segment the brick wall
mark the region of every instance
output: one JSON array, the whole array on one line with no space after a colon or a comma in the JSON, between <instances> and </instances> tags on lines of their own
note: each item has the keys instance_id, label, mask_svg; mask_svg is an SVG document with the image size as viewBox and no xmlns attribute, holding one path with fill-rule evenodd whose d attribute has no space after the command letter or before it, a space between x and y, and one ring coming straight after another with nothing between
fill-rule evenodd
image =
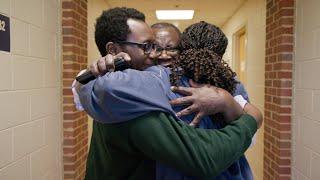
<instances>
[{"instance_id":1,"label":"brick wall","mask_svg":"<svg viewBox=\"0 0 320 180\"><path fill-rule=\"evenodd\" d=\"M291 128L292 96L292 73L293 59L294 37L294 10L295 0L267 0L266 39L266 53L265 76L265 126L264 141L265 145L264 152L264 179L291 179Z\"/></svg>"},{"instance_id":2,"label":"brick wall","mask_svg":"<svg viewBox=\"0 0 320 180\"><path fill-rule=\"evenodd\" d=\"M88 148L88 130L87 115L83 112L78 112L74 107L72 93L70 87L74 78L81 69L85 69L87 66L87 0L62 0L62 39L63 43L62 47L63 63L63 136L63 153L64 175L64 179L83 179L85 171L85 167Z\"/></svg>"}]
</instances>

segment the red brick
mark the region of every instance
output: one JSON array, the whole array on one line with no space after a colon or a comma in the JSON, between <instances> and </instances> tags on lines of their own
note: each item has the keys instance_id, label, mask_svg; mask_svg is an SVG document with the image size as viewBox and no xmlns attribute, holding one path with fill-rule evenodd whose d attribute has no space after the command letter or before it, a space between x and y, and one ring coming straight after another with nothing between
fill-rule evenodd
<instances>
[{"instance_id":1,"label":"red brick","mask_svg":"<svg viewBox=\"0 0 320 180\"><path fill-rule=\"evenodd\" d=\"M271 172L267 169L268 167L269 166L265 166L264 171L264 175L263 173L264 179L265 180L271 180L271 177L269 173Z\"/></svg>"},{"instance_id":2,"label":"red brick","mask_svg":"<svg viewBox=\"0 0 320 180\"><path fill-rule=\"evenodd\" d=\"M265 114L264 112L265 117L269 117L270 119L271 115L271 112L266 110L265 109Z\"/></svg>"},{"instance_id":3,"label":"red brick","mask_svg":"<svg viewBox=\"0 0 320 180\"><path fill-rule=\"evenodd\" d=\"M87 10L87 1L81 1L81 7L85 10Z\"/></svg>"},{"instance_id":4,"label":"red brick","mask_svg":"<svg viewBox=\"0 0 320 180\"><path fill-rule=\"evenodd\" d=\"M278 121L281 123L291 123L291 116L289 115L279 115L279 117Z\"/></svg>"},{"instance_id":5,"label":"red brick","mask_svg":"<svg viewBox=\"0 0 320 180\"><path fill-rule=\"evenodd\" d=\"M286 175L279 175L278 179L281 180L291 180L291 174L289 173Z\"/></svg>"},{"instance_id":6,"label":"red brick","mask_svg":"<svg viewBox=\"0 0 320 180\"><path fill-rule=\"evenodd\" d=\"M63 123L63 127L66 128L75 128L76 127L76 123L74 121L68 122L64 121ZM74 135L73 129L72 131L72 135Z\"/></svg>"},{"instance_id":7,"label":"red brick","mask_svg":"<svg viewBox=\"0 0 320 180\"><path fill-rule=\"evenodd\" d=\"M290 80L286 80L282 79L278 80L280 79L276 80L273 80L273 85L274 87L285 88L291 88L292 86L292 81Z\"/></svg>"},{"instance_id":8,"label":"red brick","mask_svg":"<svg viewBox=\"0 0 320 180\"><path fill-rule=\"evenodd\" d=\"M87 55L87 50L82 50L81 53L81 55Z\"/></svg>"},{"instance_id":9,"label":"red brick","mask_svg":"<svg viewBox=\"0 0 320 180\"><path fill-rule=\"evenodd\" d=\"M76 140L74 139L64 139L63 143L64 147L72 147L76 144Z\"/></svg>"},{"instance_id":10,"label":"red brick","mask_svg":"<svg viewBox=\"0 0 320 180\"><path fill-rule=\"evenodd\" d=\"M80 36L80 32L76 29L71 27L64 27L62 30L63 35L69 35L73 36L78 37Z\"/></svg>"},{"instance_id":11,"label":"red brick","mask_svg":"<svg viewBox=\"0 0 320 180\"><path fill-rule=\"evenodd\" d=\"M279 167L278 169L278 173L281 174L290 174L291 172L291 168L289 167Z\"/></svg>"},{"instance_id":12,"label":"red brick","mask_svg":"<svg viewBox=\"0 0 320 180\"><path fill-rule=\"evenodd\" d=\"M75 11L76 5L73 1L63 1L62 4L62 8L65 9L74 9Z\"/></svg>"},{"instance_id":13,"label":"red brick","mask_svg":"<svg viewBox=\"0 0 320 180\"><path fill-rule=\"evenodd\" d=\"M71 97L64 96L63 99L63 103L68 104L74 104L73 96L69 96Z\"/></svg>"},{"instance_id":14,"label":"red brick","mask_svg":"<svg viewBox=\"0 0 320 180\"><path fill-rule=\"evenodd\" d=\"M294 21L293 17L281 17L279 20L279 24L280 26L285 25L291 25L295 22Z\"/></svg>"},{"instance_id":15,"label":"red brick","mask_svg":"<svg viewBox=\"0 0 320 180\"><path fill-rule=\"evenodd\" d=\"M272 8L274 4L273 0L269 0L268 2L267 0L267 8L268 10Z\"/></svg>"},{"instance_id":16,"label":"red brick","mask_svg":"<svg viewBox=\"0 0 320 180\"><path fill-rule=\"evenodd\" d=\"M87 25L87 18L86 20L87 15L87 11L83 9L79 9L81 10L79 12L82 17L81 16L81 21L80 22L85 25Z\"/></svg>"},{"instance_id":17,"label":"red brick","mask_svg":"<svg viewBox=\"0 0 320 180\"><path fill-rule=\"evenodd\" d=\"M64 113L63 116L65 120L71 120L76 119L80 117L80 114L78 113Z\"/></svg>"},{"instance_id":18,"label":"red brick","mask_svg":"<svg viewBox=\"0 0 320 180\"><path fill-rule=\"evenodd\" d=\"M291 113L291 108L289 107L280 107L276 110L278 110L278 113L288 114Z\"/></svg>"},{"instance_id":19,"label":"red brick","mask_svg":"<svg viewBox=\"0 0 320 180\"><path fill-rule=\"evenodd\" d=\"M272 14L276 13L279 9L278 5L277 4L270 8L270 11L267 11L271 14Z\"/></svg>"},{"instance_id":20,"label":"red brick","mask_svg":"<svg viewBox=\"0 0 320 180\"><path fill-rule=\"evenodd\" d=\"M277 146L282 149L290 149L291 147L291 143L287 141L285 142L279 141L281 142L278 142Z\"/></svg>"},{"instance_id":21,"label":"red brick","mask_svg":"<svg viewBox=\"0 0 320 180\"><path fill-rule=\"evenodd\" d=\"M76 55L80 53L80 48L75 46L71 44L68 44L63 46L63 50L64 54L68 53L69 55L71 52L72 55Z\"/></svg>"},{"instance_id":22,"label":"red brick","mask_svg":"<svg viewBox=\"0 0 320 180\"><path fill-rule=\"evenodd\" d=\"M76 55L74 54L70 55L63 55L63 60L66 61L77 61Z\"/></svg>"},{"instance_id":23,"label":"red brick","mask_svg":"<svg viewBox=\"0 0 320 180\"><path fill-rule=\"evenodd\" d=\"M277 89L277 96L286 96L291 97L292 95L292 90L290 89ZM279 100L279 105L280 103L280 102ZM283 104L281 104L281 105L285 105Z\"/></svg>"},{"instance_id":24,"label":"red brick","mask_svg":"<svg viewBox=\"0 0 320 180\"><path fill-rule=\"evenodd\" d=\"M265 86L272 86L272 80L265 80Z\"/></svg>"},{"instance_id":25,"label":"red brick","mask_svg":"<svg viewBox=\"0 0 320 180\"><path fill-rule=\"evenodd\" d=\"M66 44L76 44L77 40L77 38L72 36L64 36L63 39L63 43Z\"/></svg>"},{"instance_id":26,"label":"red brick","mask_svg":"<svg viewBox=\"0 0 320 180\"><path fill-rule=\"evenodd\" d=\"M67 171L72 171L76 169L74 168L76 168L74 164L70 164L69 166L69 164L65 164L64 166L64 170Z\"/></svg>"},{"instance_id":27,"label":"red brick","mask_svg":"<svg viewBox=\"0 0 320 180\"><path fill-rule=\"evenodd\" d=\"M274 21L274 17L272 16L268 17L266 20L266 24L270 24Z\"/></svg>"},{"instance_id":28,"label":"red brick","mask_svg":"<svg viewBox=\"0 0 320 180\"><path fill-rule=\"evenodd\" d=\"M277 45L278 43L276 38L274 38L269 41L270 43L270 47L273 47Z\"/></svg>"},{"instance_id":29,"label":"red brick","mask_svg":"<svg viewBox=\"0 0 320 180\"><path fill-rule=\"evenodd\" d=\"M272 71L273 69L273 65L271 64L266 64L265 67L265 71Z\"/></svg>"},{"instance_id":30,"label":"red brick","mask_svg":"<svg viewBox=\"0 0 320 180\"><path fill-rule=\"evenodd\" d=\"M268 78L273 79L277 77L277 73L275 72L269 72L266 74Z\"/></svg>"},{"instance_id":31,"label":"red brick","mask_svg":"<svg viewBox=\"0 0 320 180\"><path fill-rule=\"evenodd\" d=\"M293 50L293 45L286 44L282 44L277 46L276 45L274 52L278 53L287 52L292 52Z\"/></svg>"},{"instance_id":32,"label":"red brick","mask_svg":"<svg viewBox=\"0 0 320 180\"><path fill-rule=\"evenodd\" d=\"M280 165L281 166L290 166L291 160L292 159L288 158L276 157L276 163Z\"/></svg>"},{"instance_id":33,"label":"red brick","mask_svg":"<svg viewBox=\"0 0 320 180\"><path fill-rule=\"evenodd\" d=\"M286 53L282 53L278 54L278 59L279 63L281 61L292 61L293 57L293 54L291 53L288 54L288 52Z\"/></svg>"},{"instance_id":34,"label":"red brick","mask_svg":"<svg viewBox=\"0 0 320 180\"><path fill-rule=\"evenodd\" d=\"M73 19L62 19L62 26L65 27L75 27L77 25L77 21Z\"/></svg>"},{"instance_id":35,"label":"red brick","mask_svg":"<svg viewBox=\"0 0 320 180\"><path fill-rule=\"evenodd\" d=\"M82 32L80 34L80 38L83 39L85 39L86 41L87 37L87 34Z\"/></svg>"},{"instance_id":36,"label":"red brick","mask_svg":"<svg viewBox=\"0 0 320 180\"><path fill-rule=\"evenodd\" d=\"M66 172L65 170L64 175L64 179L67 180L71 180L75 179L75 174L70 172Z\"/></svg>"},{"instance_id":37,"label":"red brick","mask_svg":"<svg viewBox=\"0 0 320 180\"><path fill-rule=\"evenodd\" d=\"M280 79L292 79L292 72L277 72L277 77Z\"/></svg>"},{"instance_id":38,"label":"red brick","mask_svg":"<svg viewBox=\"0 0 320 180\"><path fill-rule=\"evenodd\" d=\"M293 33L293 27L281 27L283 26L279 27L274 31L274 36L277 37L281 35L292 35Z\"/></svg>"},{"instance_id":39,"label":"red brick","mask_svg":"<svg viewBox=\"0 0 320 180\"><path fill-rule=\"evenodd\" d=\"M279 104L286 106L286 105L290 106L292 103L292 102L291 98L286 97L283 97L279 98Z\"/></svg>"},{"instance_id":40,"label":"red brick","mask_svg":"<svg viewBox=\"0 0 320 180\"><path fill-rule=\"evenodd\" d=\"M266 63L273 63L277 61L277 56L276 55L272 55L268 58L268 62Z\"/></svg>"},{"instance_id":41,"label":"red brick","mask_svg":"<svg viewBox=\"0 0 320 180\"><path fill-rule=\"evenodd\" d=\"M77 73L78 70L73 71L75 72L63 72L63 78L65 79L69 79L69 78L73 79L77 76L78 72Z\"/></svg>"},{"instance_id":42,"label":"red brick","mask_svg":"<svg viewBox=\"0 0 320 180\"><path fill-rule=\"evenodd\" d=\"M292 35L283 35L278 37L277 38L277 42L280 44L292 44L294 40Z\"/></svg>"},{"instance_id":43,"label":"red brick","mask_svg":"<svg viewBox=\"0 0 320 180\"><path fill-rule=\"evenodd\" d=\"M69 69L72 70L80 70L78 71L82 70L80 68L80 64L74 63L72 64L63 64L63 68L67 70Z\"/></svg>"},{"instance_id":44,"label":"red brick","mask_svg":"<svg viewBox=\"0 0 320 180\"><path fill-rule=\"evenodd\" d=\"M70 96L74 95L72 93L71 87L67 88L64 88L63 91L63 95L72 95Z\"/></svg>"},{"instance_id":45,"label":"red brick","mask_svg":"<svg viewBox=\"0 0 320 180\"><path fill-rule=\"evenodd\" d=\"M273 32L272 31L270 32L266 32L266 39L268 40L272 38L273 36Z\"/></svg>"},{"instance_id":46,"label":"red brick","mask_svg":"<svg viewBox=\"0 0 320 180\"><path fill-rule=\"evenodd\" d=\"M277 71L278 70L292 70L292 63L284 62L281 62L273 64L273 69Z\"/></svg>"},{"instance_id":47,"label":"red brick","mask_svg":"<svg viewBox=\"0 0 320 180\"><path fill-rule=\"evenodd\" d=\"M276 95L276 89L274 88L267 88L266 93L266 94L271 95Z\"/></svg>"},{"instance_id":48,"label":"red brick","mask_svg":"<svg viewBox=\"0 0 320 180\"><path fill-rule=\"evenodd\" d=\"M282 131L291 131L291 125L289 124L279 124L279 130Z\"/></svg>"},{"instance_id":49,"label":"red brick","mask_svg":"<svg viewBox=\"0 0 320 180\"><path fill-rule=\"evenodd\" d=\"M68 156L70 154L74 154L76 152L76 148L74 147L63 147L63 150L64 156Z\"/></svg>"},{"instance_id":50,"label":"red brick","mask_svg":"<svg viewBox=\"0 0 320 180\"><path fill-rule=\"evenodd\" d=\"M282 8L294 7L294 0L279 0L279 6L280 10Z\"/></svg>"},{"instance_id":51,"label":"red brick","mask_svg":"<svg viewBox=\"0 0 320 180\"><path fill-rule=\"evenodd\" d=\"M294 9L290 9L286 8L287 9L280 9L278 13L275 14L276 19L279 19L284 16L294 16Z\"/></svg>"},{"instance_id":52,"label":"red brick","mask_svg":"<svg viewBox=\"0 0 320 180\"><path fill-rule=\"evenodd\" d=\"M78 13L76 11L68 9L68 10L65 11L65 9L62 13L62 18L71 19L75 19L77 21L80 17Z\"/></svg>"}]
</instances>

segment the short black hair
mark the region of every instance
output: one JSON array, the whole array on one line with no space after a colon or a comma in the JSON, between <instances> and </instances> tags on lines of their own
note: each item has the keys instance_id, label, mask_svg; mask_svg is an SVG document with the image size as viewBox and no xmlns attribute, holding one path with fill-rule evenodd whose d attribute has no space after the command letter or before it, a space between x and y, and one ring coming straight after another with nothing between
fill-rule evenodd
<instances>
[{"instance_id":1,"label":"short black hair","mask_svg":"<svg viewBox=\"0 0 320 180\"><path fill-rule=\"evenodd\" d=\"M179 36L179 40L181 37L181 31L174 25L170 23L164 22L158 22L160 23L156 23L151 26L151 28L156 29L171 28L172 28L176 31Z\"/></svg>"},{"instance_id":2,"label":"short black hair","mask_svg":"<svg viewBox=\"0 0 320 180\"><path fill-rule=\"evenodd\" d=\"M116 7L108 10L103 11L101 15L97 18L95 26L95 41L101 55L104 56L107 54L105 47L108 42L123 41L127 40L127 36L130 32L129 26L127 24L127 20L131 18L132 19L140 20L144 22L145 22L145 15L137 10L133 8L120 7Z\"/></svg>"},{"instance_id":3,"label":"short black hair","mask_svg":"<svg viewBox=\"0 0 320 180\"><path fill-rule=\"evenodd\" d=\"M199 21L201 22L197 23L191 25L187 28L184 31L182 35L181 48L185 49L201 49L206 48L213 51L213 52L222 57L224 54L226 50L228 44L228 40L227 38L220 28L212 24L208 23L204 21Z\"/></svg>"}]
</instances>

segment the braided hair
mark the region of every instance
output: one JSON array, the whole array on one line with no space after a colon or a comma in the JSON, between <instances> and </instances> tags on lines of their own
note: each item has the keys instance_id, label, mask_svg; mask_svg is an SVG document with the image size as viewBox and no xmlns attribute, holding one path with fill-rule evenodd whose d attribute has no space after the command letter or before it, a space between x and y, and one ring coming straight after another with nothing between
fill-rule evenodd
<instances>
[{"instance_id":1,"label":"braided hair","mask_svg":"<svg viewBox=\"0 0 320 180\"><path fill-rule=\"evenodd\" d=\"M181 49L181 53L178 59L174 60L173 64L173 68L181 67L185 73L182 74L198 83L206 84L210 84L215 86L226 90L233 95L237 83L238 83L235 79L236 73L232 71L228 64L221 58L225 52L228 42L227 38L224 34L218 27L208 23L202 21L188 27L183 33L180 45ZM177 84L177 83L181 76L177 71L173 71L171 80L173 84Z\"/></svg>"}]
</instances>

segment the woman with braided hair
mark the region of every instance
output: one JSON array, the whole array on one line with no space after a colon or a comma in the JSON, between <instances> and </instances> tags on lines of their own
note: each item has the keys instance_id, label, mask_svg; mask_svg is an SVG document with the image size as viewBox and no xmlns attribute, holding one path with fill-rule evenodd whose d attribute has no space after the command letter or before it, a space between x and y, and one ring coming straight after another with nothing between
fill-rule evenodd
<instances>
[{"instance_id":1,"label":"woman with braided hair","mask_svg":"<svg viewBox=\"0 0 320 180\"><path fill-rule=\"evenodd\" d=\"M240 95L248 101L248 96L242 84L236 80L236 74L222 58L227 46L228 41L225 35L217 26L201 21L190 26L183 32L180 44L180 56L173 61L172 68L177 70L171 72L171 83L179 86L190 87L190 84L206 84L215 86L226 90L235 97ZM242 180L249 180L253 179L252 171L244 155L239 160L230 165L230 167L213 179ZM198 128L209 129L219 129L225 126L225 122L221 120L223 118L220 113L213 116L203 116L197 126ZM174 170L160 164L157 168L157 174L160 179L195 179L197 178L187 176L177 172ZM195 114L184 116L179 117L187 123L192 123L195 116ZM187 107L174 107L174 112L178 112ZM174 94L178 97L170 97L173 99L179 98L179 94ZM182 69L183 73L180 72L176 69Z\"/></svg>"}]
</instances>

